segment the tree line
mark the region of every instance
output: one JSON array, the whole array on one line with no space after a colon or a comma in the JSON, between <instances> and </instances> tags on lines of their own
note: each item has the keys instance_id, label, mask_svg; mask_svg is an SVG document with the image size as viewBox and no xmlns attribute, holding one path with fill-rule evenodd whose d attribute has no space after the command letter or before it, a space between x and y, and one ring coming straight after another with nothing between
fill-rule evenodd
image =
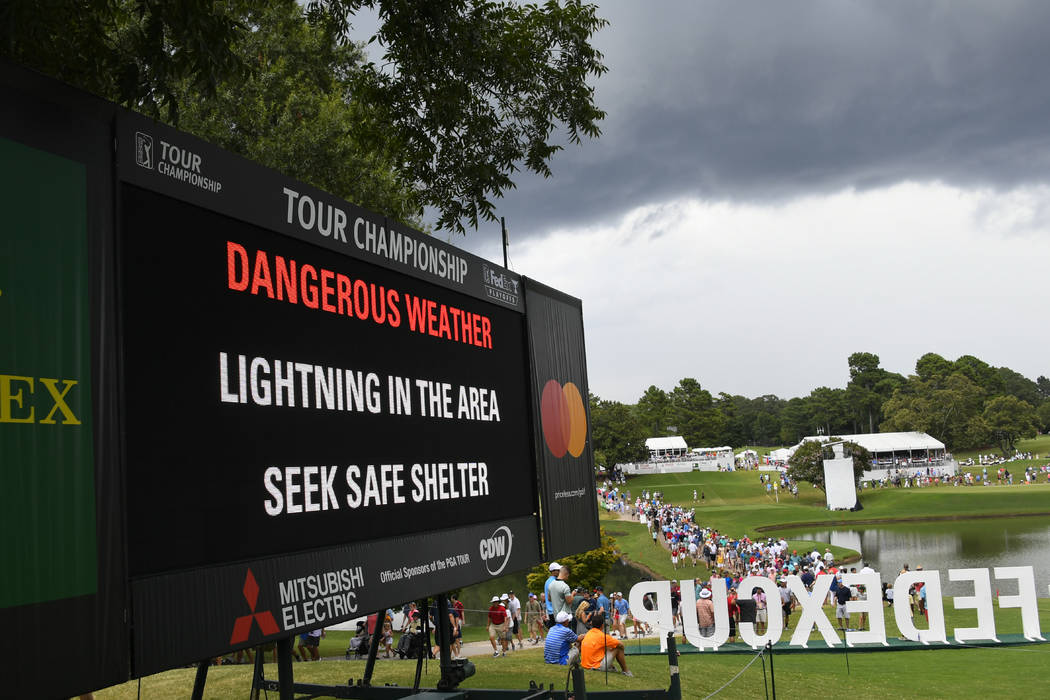
<instances>
[{"instance_id":1,"label":"tree line","mask_svg":"<svg viewBox=\"0 0 1050 700\"><path fill-rule=\"evenodd\" d=\"M950 361L933 352L918 358L914 374L905 376L882 369L878 355L859 351L848 356L849 380L845 388L817 387L808 396L783 399L772 394L751 398L723 393L714 395L693 378L685 378L669 391L650 385L634 405L606 400L592 394L590 400L592 435L596 463L609 465L646 458L645 438L680 434L690 446L794 445L809 434L841 435L873 432L920 431L941 440L949 450L975 449L993 445L1005 453L1012 451L1016 440L1050 430L1050 379L1042 375L1033 381L1006 367L995 367L969 354Z\"/></svg>"},{"instance_id":2,"label":"tree line","mask_svg":"<svg viewBox=\"0 0 1050 700\"><path fill-rule=\"evenodd\" d=\"M496 218L496 200L515 185L511 176L524 169L549 177L551 158L566 145L597 137L605 114L595 103L592 81L608 69L590 39L606 24L593 5L574 0L536 4L483 0L312 0L306 4L291 0L85 0L41 3L28 0L0 1L0 57L119 103L376 212L419 227L426 209L436 217L435 228L460 232ZM350 41L352 26L361 12L373 12L379 24L369 41L378 60L370 60L363 43Z\"/></svg>"}]
</instances>

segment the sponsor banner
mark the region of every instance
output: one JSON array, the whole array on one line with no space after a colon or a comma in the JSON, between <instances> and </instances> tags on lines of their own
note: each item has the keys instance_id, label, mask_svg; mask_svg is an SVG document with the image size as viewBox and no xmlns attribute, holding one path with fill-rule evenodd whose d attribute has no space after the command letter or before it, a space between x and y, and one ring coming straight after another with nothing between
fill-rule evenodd
<instances>
[{"instance_id":1,"label":"sponsor banner","mask_svg":"<svg viewBox=\"0 0 1050 700\"><path fill-rule=\"evenodd\" d=\"M546 558L551 559L595 548L600 542L597 507L594 496L594 467L590 437L587 374L581 301L525 277L526 316L532 372L533 421L536 427L534 444L540 473L542 515Z\"/></svg>"},{"instance_id":2,"label":"sponsor banner","mask_svg":"<svg viewBox=\"0 0 1050 700\"><path fill-rule=\"evenodd\" d=\"M232 649L268 643L282 637L324 627L440 591L446 591L533 566L540 560L536 518L532 516L362 543L318 551L145 578L132 581L134 612L134 675L141 676L227 652Z\"/></svg>"},{"instance_id":3,"label":"sponsor banner","mask_svg":"<svg viewBox=\"0 0 1050 700\"><path fill-rule=\"evenodd\" d=\"M104 235L112 227L112 107L0 61L0 206L5 214L0 233L0 472L0 628L5 630L0 653L11 673L6 674L3 697L69 697L126 680L129 659L119 481L115 452L111 360L98 351L100 341L112 344L112 297L105 291L112 255ZM52 653L56 629L90 631L63 639L62 673L56 673Z\"/></svg>"},{"instance_id":4,"label":"sponsor banner","mask_svg":"<svg viewBox=\"0 0 1050 700\"><path fill-rule=\"evenodd\" d=\"M207 143L136 114L120 112L117 124L118 154L118 176L123 181L193 203L314 244L397 271L411 274L440 285L521 312L524 306L519 275L402 224L349 203Z\"/></svg>"},{"instance_id":5,"label":"sponsor banner","mask_svg":"<svg viewBox=\"0 0 1050 700\"><path fill-rule=\"evenodd\" d=\"M883 603L884 575L865 566L861 571L841 574L840 586L856 588L859 595L837 603L836 621L856 615L868 615L868 629L846 629L843 640L824 606L833 593L831 589L835 576L820 573L809 588L798 575L788 575L780 585L765 576L748 576L735 585L740 599L749 600L759 588L766 597L768 618L764 632L758 635L752 622L739 622L740 640L756 649L781 642L788 627L782 606L771 602L794 598L797 605L787 611L798 617L787 644L806 649L815 630L828 647L862 644L888 646L886 616L892 614L902 639L926 645L964 644L970 642L1000 642L996 629L994 609L1019 609L1023 636L1028 641L1046 641L1041 632L1034 569L1031 565L1006 567L951 569L944 573L936 570L903 571L891 582L900 597L889 608ZM728 642L731 630L727 607L727 586L723 578L714 578L710 581L680 580L682 619L685 639L700 650L717 649ZM629 605L636 619L654 627L662 650L666 650L666 632L673 632L671 581L647 581L634 584L629 593ZM944 579L962 583L974 594L952 596L951 607L957 610L974 610L977 615L956 619L976 620L976 626L952 628L950 641L944 611L947 606L941 591ZM701 635L696 610L697 596L712 599L715 623L710 635ZM916 618L908 599L908 590L922 590L923 612ZM1000 593L1000 588L1016 590L1017 595ZM650 595L654 604L645 604Z\"/></svg>"}]
</instances>

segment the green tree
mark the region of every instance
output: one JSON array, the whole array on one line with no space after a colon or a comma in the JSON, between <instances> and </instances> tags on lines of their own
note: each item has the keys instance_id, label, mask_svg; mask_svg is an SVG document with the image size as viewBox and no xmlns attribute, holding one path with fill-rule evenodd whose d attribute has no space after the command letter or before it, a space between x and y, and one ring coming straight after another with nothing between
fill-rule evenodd
<instances>
[{"instance_id":1,"label":"green tree","mask_svg":"<svg viewBox=\"0 0 1050 700\"><path fill-rule=\"evenodd\" d=\"M7 0L0 4L0 56L24 65L154 117L177 121L179 105L176 88L188 81L196 86L198 97L213 97L219 83L244 74L246 67L232 46L248 29L241 16L245 6L235 1L219 3L209 0L82 0L42 3L30 0Z\"/></svg>"},{"instance_id":2,"label":"green tree","mask_svg":"<svg viewBox=\"0 0 1050 700\"><path fill-rule=\"evenodd\" d=\"M647 454L645 440L648 436L634 412L627 406L619 402L603 400L592 394L590 400L591 439L596 463L609 468L616 464L645 460Z\"/></svg>"},{"instance_id":3,"label":"green tree","mask_svg":"<svg viewBox=\"0 0 1050 700\"><path fill-rule=\"evenodd\" d=\"M825 490L823 463L825 457L830 458L830 448L825 448L825 443L811 440L803 442L789 459L787 473L790 478L797 481L808 481L823 491ZM859 479L864 471L870 469L871 465L870 453L866 449L851 441L843 441L838 437L832 437L829 442L844 442L845 451L852 455L855 479Z\"/></svg>"},{"instance_id":4,"label":"green tree","mask_svg":"<svg viewBox=\"0 0 1050 700\"><path fill-rule=\"evenodd\" d=\"M1041 432L1045 433L1050 432L1050 399L1040 404L1036 410L1036 416L1037 426Z\"/></svg>"},{"instance_id":5,"label":"green tree","mask_svg":"<svg viewBox=\"0 0 1050 700\"><path fill-rule=\"evenodd\" d=\"M819 387L814 389L806 400L810 418L809 427L813 429L818 428L823 429L823 434L828 435L834 432L844 432L850 425L849 413L847 408L846 393L844 389L834 389L827 387Z\"/></svg>"},{"instance_id":6,"label":"green tree","mask_svg":"<svg viewBox=\"0 0 1050 700\"><path fill-rule=\"evenodd\" d=\"M1004 382L998 371L987 363L971 355L963 355L954 362L955 371L964 375L990 395L1001 393L1004 389Z\"/></svg>"},{"instance_id":7,"label":"green tree","mask_svg":"<svg viewBox=\"0 0 1050 700\"><path fill-rule=\"evenodd\" d=\"M647 433L647 437L661 437L667 435L667 429L670 424L672 406L668 393L652 384L639 399L636 405L636 411L643 427Z\"/></svg>"},{"instance_id":8,"label":"green tree","mask_svg":"<svg viewBox=\"0 0 1050 700\"><path fill-rule=\"evenodd\" d=\"M786 402L780 414L780 441L785 444L794 444L798 442L809 433L810 414L805 400L799 397L794 397Z\"/></svg>"},{"instance_id":9,"label":"green tree","mask_svg":"<svg viewBox=\"0 0 1050 700\"><path fill-rule=\"evenodd\" d=\"M1040 375L1036 380L1037 388L1042 399L1050 399L1050 380L1046 376Z\"/></svg>"},{"instance_id":10,"label":"green tree","mask_svg":"<svg viewBox=\"0 0 1050 700\"><path fill-rule=\"evenodd\" d=\"M602 528L600 532L600 546L596 549L581 553L560 558L559 563L570 567L570 580L572 586L581 586L592 589L596 586L600 585L614 564L619 561L621 556L615 539ZM543 592L544 584L550 573L546 564L539 564L526 575L528 590L538 595Z\"/></svg>"},{"instance_id":11,"label":"green tree","mask_svg":"<svg viewBox=\"0 0 1050 700\"><path fill-rule=\"evenodd\" d=\"M775 414L764 412L760 412L756 416L753 426L753 442L757 445L767 446L775 444L780 434L780 423Z\"/></svg>"},{"instance_id":12,"label":"green tree","mask_svg":"<svg viewBox=\"0 0 1050 700\"><path fill-rule=\"evenodd\" d=\"M358 74L355 95L377 113L377 122L403 149L402 175L419 185L426 204L439 210L437 226L462 232L464 220L476 228L479 221L495 219L493 201L515 185L509 177L520 167L550 177L549 159L561 149L560 139L579 145L583 136L597 138L605 113L596 106L590 79L606 72L602 56L590 43L591 36L608 23L596 15L596 7L576 0L550 1L540 5L484 0L430 0L421 3L398 0L323 0L310 3L311 12L346 30L359 10L366 7L377 11L381 24L374 39L383 49L382 63Z\"/></svg>"},{"instance_id":13,"label":"green tree","mask_svg":"<svg viewBox=\"0 0 1050 700\"><path fill-rule=\"evenodd\" d=\"M883 406L883 412L886 418L880 426L882 431L916 431L925 432L941 440L951 449L965 449L980 446L987 437L983 425L979 419L985 400L985 392L962 372L954 372L946 377L932 375L930 380L923 380L916 376L910 377Z\"/></svg>"},{"instance_id":14,"label":"green tree","mask_svg":"<svg viewBox=\"0 0 1050 700\"><path fill-rule=\"evenodd\" d=\"M426 205L437 213L437 227L459 231L495 217L493 201L515 185L510 177L521 168L549 176L551 158L567 144L598 136L605 113L596 106L591 80L607 71L601 55L591 44L591 36L605 25L593 6L574 0L536 5L484 0L324 0L311 3L307 16L318 32L345 42L355 14L366 7L377 12L381 25L372 40L383 50L381 63L356 63L351 71L334 77L347 88L342 96L353 126L352 144L363 145L368 156L396 155L389 178L410 185L416 193L416 217ZM258 28L252 21L279 0L251 3L235 0L82 0L44 5L26 0L0 2L0 55L147 114L177 123L180 111L215 96L220 85L233 83L260 69L259 60L246 60L240 50ZM358 174L362 180L377 174L366 167ZM340 121L312 104L331 123ZM324 102L325 109L339 109L336 102Z\"/></svg>"},{"instance_id":15,"label":"green tree","mask_svg":"<svg viewBox=\"0 0 1050 700\"><path fill-rule=\"evenodd\" d=\"M713 440L720 445L738 446L750 443L756 414L748 398L738 395L731 395L721 392L715 402L716 408L723 417L723 432Z\"/></svg>"},{"instance_id":16,"label":"green tree","mask_svg":"<svg viewBox=\"0 0 1050 700\"><path fill-rule=\"evenodd\" d=\"M418 226L421 203L411 183L398 176L399 155L392 141L380 141L371 136L371 116L363 103L345 99L352 89L350 77L363 66L363 56L358 46L341 42L328 24L307 22L296 0L270 0L245 13L244 20L253 30L239 35L231 46L239 59L252 69L246 75L220 82L212 99L199 100L197 87L191 80L183 80L173 89L177 102L182 105L180 126L193 134L362 206Z\"/></svg>"},{"instance_id":17,"label":"green tree","mask_svg":"<svg viewBox=\"0 0 1050 700\"><path fill-rule=\"evenodd\" d=\"M916 374L919 379L936 384L954 371L954 364L936 353L926 353L916 361Z\"/></svg>"},{"instance_id":18,"label":"green tree","mask_svg":"<svg viewBox=\"0 0 1050 700\"><path fill-rule=\"evenodd\" d=\"M880 357L874 353L859 352L849 355L848 362L850 379L846 389L845 401L854 421L854 433L865 429L870 433L875 432L875 427L882 419L882 406L892 394L894 389L905 380L899 374L891 373L880 367ZM857 430L857 422L863 427Z\"/></svg>"},{"instance_id":19,"label":"green tree","mask_svg":"<svg viewBox=\"0 0 1050 700\"><path fill-rule=\"evenodd\" d=\"M1035 422L1037 418L1031 405L1011 395L1000 395L988 401L981 416L991 436L998 444L1004 456L1008 456L1014 452L1016 441L1021 438L1034 437L1036 433Z\"/></svg>"},{"instance_id":20,"label":"green tree","mask_svg":"<svg viewBox=\"0 0 1050 700\"><path fill-rule=\"evenodd\" d=\"M998 367L996 371L1003 385L1002 393L1011 395L1034 406L1038 406L1043 400L1038 384L1015 371L1006 367Z\"/></svg>"},{"instance_id":21,"label":"green tree","mask_svg":"<svg viewBox=\"0 0 1050 700\"><path fill-rule=\"evenodd\" d=\"M672 418L680 434L690 446L714 446L723 433L725 422L724 417L715 405L711 393L702 388L699 382L692 378L683 378L670 394Z\"/></svg>"}]
</instances>

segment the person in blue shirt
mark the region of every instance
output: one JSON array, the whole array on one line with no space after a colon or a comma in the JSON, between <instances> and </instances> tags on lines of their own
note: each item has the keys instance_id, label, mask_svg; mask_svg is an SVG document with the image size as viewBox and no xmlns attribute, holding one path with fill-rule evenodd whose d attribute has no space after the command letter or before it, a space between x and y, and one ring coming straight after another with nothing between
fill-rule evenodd
<instances>
[{"instance_id":1,"label":"person in blue shirt","mask_svg":"<svg viewBox=\"0 0 1050 700\"><path fill-rule=\"evenodd\" d=\"M544 661L549 664L573 665L579 661L579 639L575 632L570 628L572 617L569 613L562 611L556 615L554 625L547 634L544 644Z\"/></svg>"},{"instance_id":2,"label":"person in blue shirt","mask_svg":"<svg viewBox=\"0 0 1050 700\"><path fill-rule=\"evenodd\" d=\"M607 618L611 618L611 604L609 598L604 594L602 586L598 586L594 588L597 595L596 601L598 609L606 614Z\"/></svg>"},{"instance_id":3,"label":"person in blue shirt","mask_svg":"<svg viewBox=\"0 0 1050 700\"><path fill-rule=\"evenodd\" d=\"M612 605L615 611L614 616L614 626L619 633L621 639L627 639L626 623L630 608L627 600L623 598L621 593L617 592L613 594Z\"/></svg>"},{"instance_id":4,"label":"person in blue shirt","mask_svg":"<svg viewBox=\"0 0 1050 700\"><path fill-rule=\"evenodd\" d=\"M556 580L561 567L557 562L552 562L549 567L550 575L544 584L544 599L546 614L545 626L550 629L554 624L554 612L549 592L550 584Z\"/></svg>"}]
</instances>

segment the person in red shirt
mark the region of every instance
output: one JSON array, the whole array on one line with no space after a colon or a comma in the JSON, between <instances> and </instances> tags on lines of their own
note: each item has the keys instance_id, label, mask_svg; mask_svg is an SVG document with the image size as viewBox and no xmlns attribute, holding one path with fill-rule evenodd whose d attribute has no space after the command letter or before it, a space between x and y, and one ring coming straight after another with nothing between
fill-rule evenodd
<instances>
[{"instance_id":1,"label":"person in red shirt","mask_svg":"<svg viewBox=\"0 0 1050 700\"><path fill-rule=\"evenodd\" d=\"M490 642L493 647L493 657L505 656L507 648L506 630L507 628L507 612L505 607L501 604L499 596L493 596L488 613L489 624L488 629ZM496 642L498 637L502 647L502 651L498 650Z\"/></svg>"},{"instance_id":2,"label":"person in red shirt","mask_svg":"<svg viewBox=\"0 0 1050 700\"><path fill-rule=\"evenodd\" d=\"M736 634L737 622L739 615L739 608L737 604L738 595L735 586L728 591L727 598L727 603L729 618L729 642L734 642Z\"/></svg>"}]
</instances>

